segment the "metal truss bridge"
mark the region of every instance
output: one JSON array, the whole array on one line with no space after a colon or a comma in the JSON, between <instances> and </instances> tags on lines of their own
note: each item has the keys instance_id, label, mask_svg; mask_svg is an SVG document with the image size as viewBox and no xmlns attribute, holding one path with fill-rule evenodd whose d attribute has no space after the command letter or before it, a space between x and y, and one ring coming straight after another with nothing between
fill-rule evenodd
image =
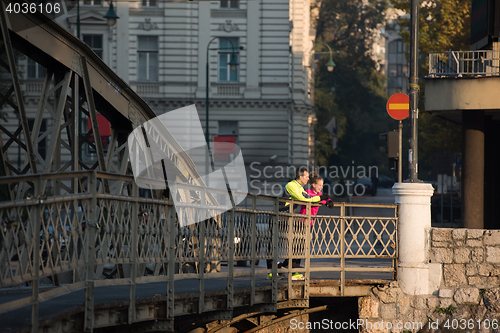
<instances>
[{"instance_id":1,"label":"metal truss bridge","mask_svg":"<svg viewBox=\"0 0 500 333\"><path fill-rule=\"evenodd\" d=\"M205 323L218 321L210 332L215 332L256 315L290 309L291 316L319 310L309 308L309 297L364 296L373 285L389 283L394 277L398 246L396 237L397 205L371 205L384 211L378 217L346 215L346 207L355 206L364 209L369 205L337 203L331 216L315 216L313 227L309 227L311 216L279 211L279 198L248 194L243 203L205 221L184 227L179 226L172 200L162 197L161 191L151 190L147 198L139 190L132 175L127 138L131 131L156 116L149 106L85 44L49 18L38 13L10 14L5 11L9 1L1 0L0 5L1 40L0 51L0 111L18 115L18 124L0 122L0 320L2 332L96 332L113 327L133 332L186 331ZM199 188L203 185L191 159L167 131L150 127L150 135L171 161L165 168L171 168L194 196L216 211L215 199ZM17 63L27 56L47 69L40 95L28 93ZM104 117L111 125L111 138L106 148L102 145L99 117ZM284 258L303 258L303 268L278 268L275 263ZM266 323L257 323L252 331L278 323L282 318ZM293 272L302 272L305 279L297 281L290 279ZM81 126L81 113L90 120L88 128ZM192 216L194 208L186 207L184 219ZM93 150L93 158L85 157L82 151ZM268 259L274 261L271 270L264 264ZM42 140L48 143L44 151L40 149ZM287 278L279 279L278 273Z\"/></svg>"}]
</instances>

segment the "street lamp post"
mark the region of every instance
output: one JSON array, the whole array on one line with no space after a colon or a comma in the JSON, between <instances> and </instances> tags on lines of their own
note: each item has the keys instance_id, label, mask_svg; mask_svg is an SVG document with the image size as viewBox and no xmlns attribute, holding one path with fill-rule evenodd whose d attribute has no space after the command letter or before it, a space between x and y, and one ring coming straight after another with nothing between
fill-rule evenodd
<instances>
[{"instance_id":1,"label":"street lamp post","mask_svg":"<svg viewBox=\"0 0 500 333\"><path fill-rule=\"evenodd\" d=\"M418 28L419 6L419 1L415 0L411 0L410 21L410 67L409 88L410 108L409 113L410 119L409 162L409 167L410 181L414 182L418 181L418 103L419 89L418 80L419 82L418 73Z\"/></svg>"},{"instance_id":2,"label":"street lamp post","mask_svg":"<svg viewBox=\"0 0 500 333\"><path fill-rule=\"evenodd\" d=\"M224 39L228 41L231 45L231 49L232 51L231 55L231 59L229 63L230 67L230 70L235 70L238 65L235 54L236 54L235 49L233 42L229 39L224 37L213 37L207 45L206 56L206 113L205 118L206 116L206 122L205 137L207 145L207 150L211 149L210 148L209 135L209 83L210 85L209 76L209 47L214 40L219 39ZM212 164L211 157L209 162L209 159L210 151L206 156L205 166L206 176L209 172L209 164Z\"/></svg>"},{"instance_id":3,"label":"street lamp post","mask_svg":"<svg viewBox=\"0 0 500 333\"><path fill-rule=\"evenodd\" d=\"M80 33L80 2L81 1L77 0L77 38L79 39L81 38Z\"/></svg>"},{"instance_id":4,"label":"street lamp post","mask_svg":"<svg viewBox=\"0 0 500 333\"><path fill-rule=\"evenodd\" d=\"M314 51L314 47L317 45L322 45L327 47L329 51L330 52L313 52L316 54L329 54L329 60L326 65L328 72L333 72L335 65L333 58L332 50L330 46L324 43L314 43L312 47L312 51ZM314 149L314 159L311 161L314 167L316 163L316 149ZM314 70L311 76L314 77ZM313 85L315 85L314 78L313 80ZM292 150L293 148L293 139L292 141ZM292 125L293 123L293 116L292 118ZM292 140L293 138L293 132L292 134Z\"/></svg>"},{"instance_id":5,"label":"street lamp post","mask_svg":"<svg viewBox=\"0 0 500 333\"><path fill-rule=\"evenodd\" d=\"M332 50L330 46L324 43L314 43L313 46L313 50L316 45L322 45L326 46L329 50L329 52L328 52L330 55L329 60L326 65L329 72L331 72L334 70L335 64L333 61L333 57L332 54L333 54ZM315 54L327 54L327 52L315 52Z\"/></svg>"}]
</instances>

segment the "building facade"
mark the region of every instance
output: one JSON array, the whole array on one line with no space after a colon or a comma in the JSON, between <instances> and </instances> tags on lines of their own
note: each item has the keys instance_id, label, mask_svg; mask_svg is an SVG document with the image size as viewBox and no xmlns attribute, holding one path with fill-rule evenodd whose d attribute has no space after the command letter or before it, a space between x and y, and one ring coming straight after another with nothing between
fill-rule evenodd
<instances>
[{"instance_id":1,"label":"building facade","mask_svg":"<svg viewBox=\"0 0 500 333\"><path fill-rule=\"evenodd\" d=\"M58 23L77 35L79 21L80 38L144 99L158 115L185 106L195 104L204 130L207 116L206 95L208 90L209 140L234 142L240 146L247 169L248 184L252 181L251 191L271 194L272 184L283 183L291 177L295 166L314 165L314 124L313 103L314 89L310 66L315 31L310 29L310 0L230 1L181 1L177 2L149 0L114 2L114 9L119 18L111 28L104 16L109 8L109 2L98 0L80 1L79 19L75 8L57 19ZM46 70L34 61L27 59L19 61L25 80L23 85L28 101L30 94L41 91ZM36 112L36 101L27 104L28 112ZM95 158L90 150L85 152L88 159ZM235 69L229 63L235 59L238 64ZM15 146L8 154L16 157ZM87 126L87 120L82 118L82 127Z\"/></svg>"},{"instance_id":2,"label":"building facade","mask_svg":"<svg viewBox=\"0 0 500 333\"><path fill-rule=\"evenodd\" d=\"M247 168L249 177L262 178L254 169L262 170L265 166L278 167L311 164L314 154L313 146L314 142L312 102L313 86L309 83L310 71L307 66L314 36L310 36L310 0L275 0L271 1L209 1L187 2L143 1L118 2L116 11L120 18L111 30L102 24L96 24L96 15L90 6L87 16L93 20L81 19L82 40L92 42L91 35L102 35L103 43L102 51L105 61L145 99L158 115L187 105L196 104L200 119L205 130L206 116L206 94L208 89L209 101L209 140L232 140L240 146ZM74 17L67 17L68 28L74 30ZM229 63L235 57L239 65L233 70ZM260 189L267 188L260 181L251 183Z\"/></svg>"}]
</instances>

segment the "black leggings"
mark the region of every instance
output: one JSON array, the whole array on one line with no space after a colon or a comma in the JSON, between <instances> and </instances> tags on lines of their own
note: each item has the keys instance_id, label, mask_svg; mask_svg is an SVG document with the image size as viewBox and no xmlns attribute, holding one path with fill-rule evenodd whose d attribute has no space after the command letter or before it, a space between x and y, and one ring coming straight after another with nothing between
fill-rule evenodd
<instances>
[{"instance_id":1,"label":"black leggings","mask_svg":"<svg viewBox=\"0 0 500 333\"><path fill-rule=\"evenodd\" d=\"M300 268L301 259L292 259L292 268ZM288 259L285 259L282 264L282 267L287 268L288 266Z\"/></svg>"},{"instance_id":2,"label":"black leggings","mask_svg":"<svg viewBox=\"0 0 500 333\"><path fill-rule=\"evenodd\" d=\"M301 259L292 259L292 268L300 268ZM269 269L272 269L273 264L274 260L272 259L268 259L266 260L267 264L267 268ZM288 266L288 259L285 259L282 264L281 266L285 268L289 267Z\"/></svg>"}]
</instances>

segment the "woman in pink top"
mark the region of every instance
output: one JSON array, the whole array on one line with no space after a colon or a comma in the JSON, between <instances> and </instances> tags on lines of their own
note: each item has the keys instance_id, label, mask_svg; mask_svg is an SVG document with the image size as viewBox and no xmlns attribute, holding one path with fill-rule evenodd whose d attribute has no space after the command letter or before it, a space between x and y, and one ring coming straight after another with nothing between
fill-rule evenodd
<instances>
[{"instance_id":1,"label":"woman in pink top","mask_svg":"<svg viewBox=\"0 0 500 333\"><path fill-rule=\"evenodd\" d=\"M315 173L311 176L309 181L311 188L305 191L312 197L317 196L321 196L324 182L321 176ZM330 198L319 202L321 204L327 205L329 208L333 208L333 202ZM311 215L317 215L318 209L319 211L319 206L312 206L311 209ZM301 206L300 214L307 215L307 210L305 204ZM311 226L313 225L314 219L311 219Z\"/></svg>"}]
</instances>

